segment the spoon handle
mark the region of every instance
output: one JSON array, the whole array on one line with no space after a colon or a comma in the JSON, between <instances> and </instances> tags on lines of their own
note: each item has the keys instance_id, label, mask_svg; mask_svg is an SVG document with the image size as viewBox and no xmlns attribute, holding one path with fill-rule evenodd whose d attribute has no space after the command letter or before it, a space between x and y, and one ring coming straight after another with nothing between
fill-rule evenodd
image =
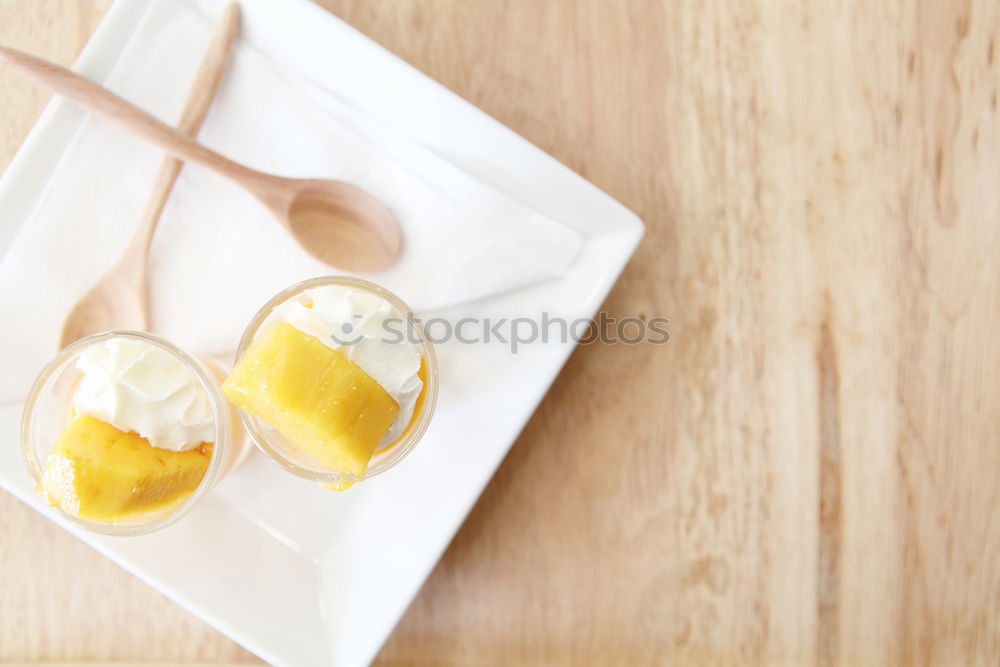
<instances>
[{"instance_id":1,"label":"spoon handle","mask_svg":"<svg viewBox=\"0 0 1000 667\"><path fill-rule=\"evenodd\" d=\"M188 136L195 136L210 108L223 75L238 33L239 23L239 8L237 2L229 2L223 11L190 88L176 128ZM140 282L144 282L146 257L157 224L183 163L170 155L164 157L139 222L123 256L122 262L132 262L142 275Z\"/></svg>"},{"instance_id":2,"label":"spoon handle","mask_svg":"<svg viewBox=\"0 0 1000 667\"><path fill-rule=\"evenodd\" d=\"M52 89L91 111L117 124L180 159L197 164L232 179L258 194L262 191L272 189L284 179L250 169L211 150L131 103L88 79L60 66L12 48L0 46L0 58L35 78Z\"/></svg>"}]
</instances>

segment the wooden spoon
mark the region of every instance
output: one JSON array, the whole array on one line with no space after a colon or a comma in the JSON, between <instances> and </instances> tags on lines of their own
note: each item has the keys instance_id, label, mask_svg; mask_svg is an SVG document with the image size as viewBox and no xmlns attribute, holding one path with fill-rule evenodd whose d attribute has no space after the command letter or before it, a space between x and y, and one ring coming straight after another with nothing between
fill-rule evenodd
<instances>
[{"instance_id":1,"label":"wooden spoon","mask_svg":"<svg viewBox=\"0 0 1000 667\"><path fill-rule=\"evenodd\" d=\"M0 58L26 72L58 92L183 160L201 165L233 180L262 202L305 250L324 263L355 271L367 271L385 268L395 261L401 250L401 235L395 217L383 204L363 190L346 182L326 179L299 179L282 177L254 170L218 154L97 84L62 67L8 47L0 47Z\"/></svg>"},{"instance_id":2,"label":"wooden spoon","mask_svg":"<svg viewBox=\"0 0 1000 667\"><path fill-rule=\"evenodd\" d=\"M71 309L64 323L60 339L60 348L93 333L115 329L146 330L148 326L147 285L147 256L155 228L183 163L168 156L162 162L139 223L119 259ZM178 126L179 131L191 136L197 132L213 100L238 32L239 8L234 2L226 5L187 97Z\"/></svg>"}]
</instances>

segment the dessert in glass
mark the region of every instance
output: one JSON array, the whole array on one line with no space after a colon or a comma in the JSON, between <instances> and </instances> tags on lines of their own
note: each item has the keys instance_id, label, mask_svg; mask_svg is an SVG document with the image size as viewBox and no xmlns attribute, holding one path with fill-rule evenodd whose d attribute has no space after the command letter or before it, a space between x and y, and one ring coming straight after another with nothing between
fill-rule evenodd
<instances>
[{"instance_id":1,"label":"dessert in glass","mask_svg":"<svg viewBox=\"0 0 1000 667\"><path fill-rule=\"evenodd\" d=\"M115 331L88 336L63 349L41 372L30 391L22 418L22 452L39 494L66 517L94 531L114 535L139 535L167 526L186 514L242 457L247 447L235 413L218 388L224 373L208 360L200 360L157 336L137 332Z\"/></svg>"},{"instance_id":2,"label":"dessert in glass","mask_svg":"<svg viewBox=\"0 0 1000 667\"><path fill-rule=\"evenodd\" d=\"M410 452L425 433L435 408L438 382L435 352L409 307L386 289L365 280L341 277L321 277L296 284L273 297L252 319L241 341L234 370L222 385L224 395L239 407L246 431L261 450L285 469L338 492L391 468Z\"/></svg>"}]
</instances>

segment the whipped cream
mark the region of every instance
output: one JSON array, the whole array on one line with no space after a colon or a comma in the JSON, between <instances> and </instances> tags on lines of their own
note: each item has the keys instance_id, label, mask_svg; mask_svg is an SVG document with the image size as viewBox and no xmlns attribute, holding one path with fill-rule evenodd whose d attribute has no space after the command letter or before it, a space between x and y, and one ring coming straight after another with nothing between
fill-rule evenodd
<instances>
[{"instance_id":1,"label":"whipped cream","mask_svg":"<svg viewBox=\"0 0 1000 667\"><path fill-rule=\"evenodd\" d=\"M215 423L209 399L193 372L180 360L165 350L141 341L116 337L87 347L80 353L76 365L84 376L72 399L76 413L92 416L111 424L120 430L136 432L156 447L177 451L194 448L203 442L213 442L215 435Z\"/></svg>"},{"instance_id":2,"label":"whipped cream","mask_svg":"<svg viewBox=\"0 0 1000 667\"><path fill-rule=\"evenodd\" d=\"M421 346L408 339L406 316L384 299L376 295L337 285L330 285L306 290L298 300L289 301L280 308L277 316L300 331L313 336L329 347L342 350L345 356L359 366L397 402L399 409L395 419L380 442L379 447L392 443L400 437L412 418L416 402L423 388L423 383L418 374L422 358Z\"/></svg>"}]
</instances>

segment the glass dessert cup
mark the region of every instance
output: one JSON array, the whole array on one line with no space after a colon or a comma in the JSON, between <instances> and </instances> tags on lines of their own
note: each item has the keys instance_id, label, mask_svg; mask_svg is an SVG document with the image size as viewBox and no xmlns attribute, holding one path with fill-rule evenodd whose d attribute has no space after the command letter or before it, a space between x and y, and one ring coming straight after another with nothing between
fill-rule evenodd
<instances>
[{"instance_id":1,"label":"glass dessert cup","mask_svg":"<svg viewBox=\"0 0 1000 667\"><path fill-rule=\"evenodd\" d=\"M406 457L414 448L426 432L434 411L438 389L438 370L434 347L426 337L422 325L412 315L412 309L396 296L381 286L362 279L334 276L310 279L290 286L265 303L248 324L240 342L236 359L236 367L253 343L273 324L280 321L279 310L290 302L303 300L306 291L329 286L337 286L381 298L408 320L407 333L410 341L419 347L423 365L421 372L425 381L412 418L398 439L375 450L363 475L359 476L347 472L334 470L293 442L261 417L238 408L245 429L250 438L264 454L287 471L320 484L331 490L344 490L352 485L387 471Z\"/></svg>"},{"instance_id":2,"label":"glass dessert cup","mask_svg":"<svg viewBox=\"0 0 1000 667\"><path fill-rule=\"evenodd\" d=\"M51 506L65 518L94 532L111 535L128 536L143 535L169 526L186 514L231 470L243 459L249 448L235 412L222 395L219 387L225 372L209 360L201 360L159 337L148 333L128 331L112 331L92 335L77 341L60 351L56 357L45 366L30 389L22 416L21 431L22 454L28 469L42 495L46 463L54 445L76 416L73 404L74 395L83 380L84 373L76 366L82 352L93 346L120 339L139 342L166 352L188 369L207 398L214 424L214 438L206 467L196 487L190 492L147 512L139 513L111 521L105 521L77 516L56 505Z\"/></svg>"}]
</instances>

